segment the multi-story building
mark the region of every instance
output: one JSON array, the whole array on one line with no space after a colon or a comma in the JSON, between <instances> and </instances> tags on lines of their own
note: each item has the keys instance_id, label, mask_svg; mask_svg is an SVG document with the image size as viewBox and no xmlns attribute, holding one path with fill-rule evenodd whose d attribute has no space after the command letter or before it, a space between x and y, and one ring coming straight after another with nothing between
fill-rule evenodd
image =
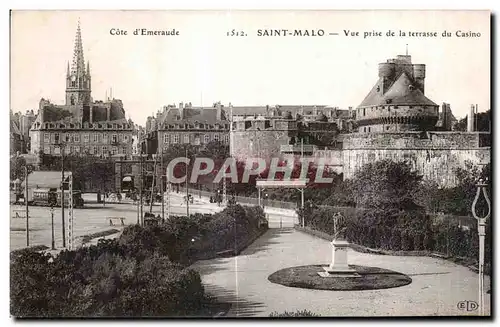
<instances>
[{"instance_id":1,"label":"multi-story building","mask_svg":"<svg viewBox=\"0 0 500 327\"><path fill-rule=\"evenodd\" d=\"M89 61L85 66L80 25L78 23L72 65L67 64L66 83L66 100L64 105L56 105L42 98L39 104L38 114L31 127L30 133L31 141L31 152L37 155L48 154L57 156L61 155L61 148L67 154L84 154L103 157L115 155L131 156L134 130L134 125L132 121L125 118L125 112L121 100L115 99L106 99L106 101L93 101L91 94L91 74Z\"/></svg>"},{"instance_id":2,"label":"multi-story building","mask_svg":"<svg viewBox=\"0 0 500 327\"><path fill-rule=\"evenodd\" d=\"M229 144L229 133L230 125L224 106L219 102L210 107L194 107L190 103L186 104L180 103L178 107L174 105L164 106L162 111L157 112L156 116L151 116L147 118L145 133L142 140L143 144L147 144L147 147L143 147L143 151L150 153L160 153L170 145L175 144L185 144L202 145L210 143L212 141L219 141L225 144Z\"/></svg>"},{"instance_id":3,"label":"multi-story building","mask_svg":"<svg viewBox=\"0 0 500 327\"><path fill-rule=\"evenodd\" d=\"M27 110L25 115L20 112L14 113L10 112L10 120L11 128L10 132L11 144L11 154L17 153L26 154L30 149L30 142L29 133L31 126L34 121L36 117L33 112L33 110Z\"/></svg>"}]
</instances>

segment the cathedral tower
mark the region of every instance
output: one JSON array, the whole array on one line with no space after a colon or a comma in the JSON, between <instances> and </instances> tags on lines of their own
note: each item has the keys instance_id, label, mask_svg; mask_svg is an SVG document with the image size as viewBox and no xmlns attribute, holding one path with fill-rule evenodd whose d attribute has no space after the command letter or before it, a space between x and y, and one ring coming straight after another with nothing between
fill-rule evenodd
<instances>
[{"instance_id":1,"label":"cathedral tower","mask_svg":"<svg viewBox=\"0 0 500 327\"><path fill-rule=\"evenodd\" d=\"M67 67L66 86L66 105L89 105L91 102L91 80L89 62L85 68L85 63L83 53L83 49L80 25L80 22L78 22L74 48L73 60L70 68L69 62Z\"/></svg>"}]
</instances>

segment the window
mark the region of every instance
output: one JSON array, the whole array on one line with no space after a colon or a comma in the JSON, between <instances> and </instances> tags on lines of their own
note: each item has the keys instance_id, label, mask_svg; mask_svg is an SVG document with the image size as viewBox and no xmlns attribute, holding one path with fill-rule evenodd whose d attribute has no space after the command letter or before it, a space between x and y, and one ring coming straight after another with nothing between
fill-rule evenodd
<instances>
[{"instance_id":1,"label":"window","mask_svg":"<svg viewBox=\"0 0 500 327\"><path fill-rule=\"evenodd\" d=\"M51 150L49 145L45 145L43 150L44 154L51 154Z\"/></svg>"},{"instance_id":2,"label":"window","mask_svg":"<svg viewBox=\"0 0 500 327\"><path fill-rule=\"evenodd\" d=\"M114 155L118 154L118 149L115 145L113 148L112 146L112 155Z\"/></svg>"},{"instance_id":3,"label":"window","mask_svg":"<svg viewBox=\"0 0 500 327\"><path fill-rule=\"evenodd\" d=\"M164 134L163 137L163 141L166 145L167 144L169 143L169 139L170 139L168 134Z\"/></svg>"},{"instance_id":4,"label":"window","mask_svg":"<svg viewBox=\"0 0 500 327\"><path fill-rule=\"evenodd\" d=\"M44 133L44 143L50 143L50 133Z\"/></svg>"},{"instance_id":5,"label":"window","mask_svg":"<svg viewBox=\"0 0 500 327\"><path fill-rule=\"evenodd\" d=\"M130 141L129 140L129 136L128 135L124 135L123 137L123 141L126 142Z\"/></svg>"},{"instance_id":6,"label":"window","mask_svg":"<svg viewBox=\"0 0 500 327\"><path fill-rule=\"evenodd\" d=\"M106 132L103 136L103 143L107 143L105 144L109 143L109 136Z\"/></svg>"},{"instance_id":7,"label":"window","mask_svg":"<svg viewBox=\"0 0 500 327\"><path fill-rule=\"evenodd\" d=\"M219 141L219 134L215 134L214 137L214 141Z\"/></svg>"},{"instance_id":8,"label":"window","mask_svg":"<svg viewBox=\"0 0 500 327\"><path fill-rule=\"evenodd\" d=\"M78 134L74 134L73 137L74 142L80 142L80 135Z\"/></svg>"},{"instance_id":9,"label":"window","mask_svg":"<svg viewBox=\"0 0 500 327\"><path fill-rule=\"evenodd\" d=\"M210 141L210 135L209 134L205 134L204 137L204 143L209 143Z\"/></svg>"},{"instance_id":10,"label":"window","mask_svg":"<svg viewBox=\"0 0 500 327\"><path fill-rule=\"evenodd\" d=\"M75 146L74 148L74 152L78 154L79 152L80 154L80 146Z\"/></svg>"},{"instance_id":11,"label":"window","mask_svg":"<svg viewBox=\"0 0 500 327\"><path fill-rule=\"evenodd\" d=\"M114 134L112 136L112 143L117 143L117 136L118 135Z\"/></svg>"},{"instance_id":12,"label":"window","mask_svg":"<svg viewBox=\"0 0 500 327\"><path fill-rule=\"evenodd\" d=\"M106 156L108 153L108 151L107 146L102 146L102 155Z\"/></svg>"},{"instance_id":13,"label":"window","mask_svg":"<svg viewBox=\"0 0 500 327\"><path fill-rule=\"evenodd\" d=\"M366 111L364 107L363 109L363 116L367 115L366 114Z\"/></svg>"},{"instance_id":14,"label":"window","mask_svg":"<svg viewBox=\"0 0 500 327\"><path fill-rule=\"evenodd\" d=\"M190 139L189 134L185 134L184 137L184 143L190 143Z\"/></svg>"},{"instance_id":15,"label":"window","mask_svg":"<svg viewBox=\"0 0 500 327\"><path fill-rule=\"evenodd\" d=\"M118 140L119 142L123 142L123 134L119 134L118 136Z\"/></svg>"},{"instance_id":16,"label":"window","mask_svg":"<svg viewBox=\"0 0 500 327\"><path fill-rule=\"evenodd\" d=\"M65 141L67 142L71 142L71 134L67 133L65 135Z\"/></svg>"},{"instance_id":17,"label":"window","mask_svg":"<svg viewBox=\"0 0 500 327\"><path fill-rule=\"evenodd\" d=\"M230 135L226 134L225 136L224 134L224 143L228 144L230 141Z\"/></svg>"},{"instance_id":18,"label":"window","mask_svg":"<svg viewBox=\"0 0 500 327\"><path fill-rule=\"evenodd\" d=\"M99 134L98 133L94 133L93 136L93 142L96 143L97 143L99 138L98 137Z\"/></svg>"},{"instance_id":19,"label":"window","mask_svg":"<svg viewBox=\"0 0 500 327\"><path fill-rule=\"evenodd\" d=\"M58 147L54 147L53 149L53 153L57 155L61 154L60 153L60 148Z\"/></svg>"},{"instance_id":20,"label":"window","mask_svg":"<svg viewBox=\"0 0 500 327\"><path fill-rule=\"evenodd\" d=\"M60 143L60 137L59 133L55 133L54 136L54 143Z\"/></svg>"},{"instance_id":21,"label":"window","mask_svg":"<svg viewBox=\"0 0 500 327\"><path fill-rule=\"evenodd\" d=\"M177 134L173 135L173 143L179 143L179 136L180 135Z\"/></svg>"},{"instance_id":22,"label":"window","mask_svg":"<svg viewBox=\"0 0 500 327\"><path fill-rule=\"evenodd\" d=\"M88 143L89 141L89 134L85 134L84 133L83 138L84 143Z\"/></svg>"}]
</instances>

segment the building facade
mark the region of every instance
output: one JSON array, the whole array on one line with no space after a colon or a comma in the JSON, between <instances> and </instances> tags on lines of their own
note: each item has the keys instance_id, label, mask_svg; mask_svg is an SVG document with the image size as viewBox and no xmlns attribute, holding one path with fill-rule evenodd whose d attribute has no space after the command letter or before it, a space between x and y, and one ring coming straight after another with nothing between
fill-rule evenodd
<instances>
[{"instance_id":1,"label":"building facade","mask_svg":"<svg viewBox=\"0 0 500 327\"><path fill-rule=\"evenodd\" d=\"M72 64L67 63L65 105L52 104L49 100L41 99L39 105L38 114L31 127L30 133L31 153L38 155L45 154L58 156L62 153L77 155L81 154L105 157L116 155L132 156L133 146L134 125L132 121L125 118L125 111L120 99L106 99L106 101L93 101L91 94L91 75L89 62L85 65L80 25L78 24L74 48L74 52Z\"/></svg>"},{"instance_id":2,"label":"building facade","mask_svg":"<svg viewBox=\"0 0 500 327\"><path fill-rule=\"evenodd\" d=\"M159 153L167 149L170 145L181 144L204 145L214 141L218 141L224 144L229 144L229 131L230 127L224 106L220 103L216 103L211 107L195 107L190 104L180 103L178 107L174 105L164 106L162 111L157 112L156 116L148 116L142 141L143 145L143 151L150 154Z\"/></svg>"}]
</instances>

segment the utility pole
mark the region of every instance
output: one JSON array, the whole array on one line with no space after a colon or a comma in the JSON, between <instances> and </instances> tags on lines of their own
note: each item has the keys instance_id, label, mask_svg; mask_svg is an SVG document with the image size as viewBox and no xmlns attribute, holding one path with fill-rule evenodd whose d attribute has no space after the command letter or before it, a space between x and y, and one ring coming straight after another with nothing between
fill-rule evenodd
<instances>
[{"instance_id":1,"label":"utility pole","mask_svg":"<svg viewBox=\"0 0 500 327\"><path fill-rule=\"evenodd\" d=\"M28 197L28 174L29 174L27 165L25 165L25 201L26 221L26 242L28 248L29 246L29 216Z\"/></svg>"},{"instance_id":2,"label":"utility pole","mask_svg":"<svg viewBox=\"0 0 500 327\"><path fill-rule=\"evenodd\" d=\"M189 219L189 192L188 188L189 170L189 164L186 164L186 183L185 181L186 189L186 210L187 216ZM188 149L186 144L185 155L187 159L188 157Z\"/></svg>"},{"instance_id":3,"label":"utility pole","mask_svg":"<svg viewBox=\"0 0 500 327\"><path fill-rule=\"evenodd\" d=\"M67 247L66 246L65 222L64 199L65 201L64 192L64 146L61 144L60 148L61 152L61 210L62 228L62 232L63 248Z\"/></svg>"},{"instance_id":4,"label":"utility pole","mask_svg":"<svg viewBox=\"0 0 500 327\"><path fill-rule=\"evenodd\" d=\"M54 224L54 208L52 204L50 209L51 215L51 249L54 250L55 250L55 241Z\"/></svg>"},{"instance_id":5,"label":"utility pole","mask_svg":"<svg viewBox=\"0 0 500 327\"><path fill-rule=\"evenodd\" d=\"M164 202L165 198L164 189L164 180L165 174L164 170L163 153L163 149L161 152L161 163L160 161L161 169L160 167L161 175L160 182L161 202L161 213L163 223L165 221Z\"/></svg>"},{"instance_id":6,"label":"utility pole","mask_svg":"<svg viewBox=\"0 0 500 327\"><path fill-rule=\"evenodd\" d=\"M303 214L302 225L303 229L305 226L304 207L304 188L301 188L301 206ZM303 138L301 138L301 165L304 163L303 158L304 147L303 142ZM306 174L306 178L307 180L307 176Z\"/></svg>"}]
</instances>

